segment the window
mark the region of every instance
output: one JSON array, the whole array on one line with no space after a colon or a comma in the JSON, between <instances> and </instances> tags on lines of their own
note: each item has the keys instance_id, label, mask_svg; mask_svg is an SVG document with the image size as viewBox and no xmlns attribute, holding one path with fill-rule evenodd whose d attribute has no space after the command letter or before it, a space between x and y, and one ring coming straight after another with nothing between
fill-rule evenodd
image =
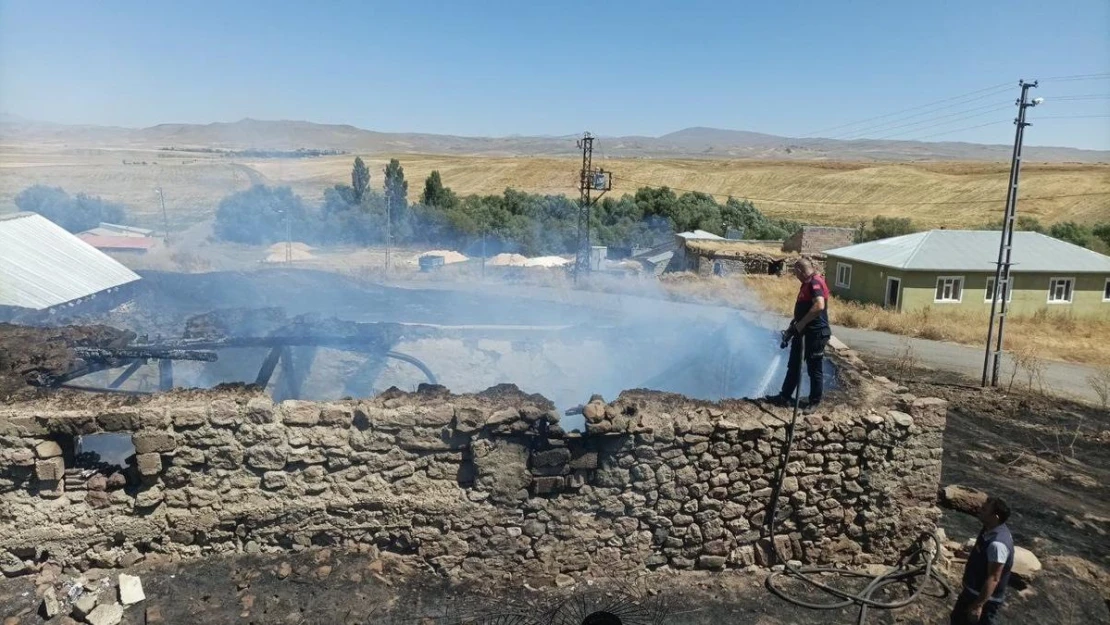
<instances>
[{"instance_id":1,"label":"window","mask_svg":"<svg viewBox=\"0 0 1110 625\"><path fill-rule=\"evenodd\" d=\"M1107 278L1104 287L1103 302L1110 302L1110 278Z\"/></svg>"},{"instance_id":2,"label":"window","mask_svg":"<svg viewBox=\"0 0 1110 625\"><path fill-rule=\"evenodd\" d=\"M1074 285L1074 278L1051 278L1049 284L1048 303L1069 304L1072 302L1073 289Z\"/></svg>"},{"instance_id":3,"label":"window","mask_svg":"<svg viewBox=\"0 0 1110 625\"><path fill-rule=\"evenodd\" d=\"M852 265L838 262L837 266L836 281L836 286L850 289L852 273Z\"/></svg>"},{"instance_id":4,"label":"window","mask_svg":"<svg viewBox=\"0 0 1110 625\"><path fill-rule=\"evenodd\" d=\"M937 278L935 297L935 302L942 303L957 303L962 301L962 294L964 278L962 276L954 277L942 277Z\"/></svg>"},{"instance_id":5,"label":"window","mask_svg":"<svg viewBox=\"0 0 1110 625\"><path fill-rule=\"evenodd\" d=\"M994 283L995 279L992 277L987 278L984 301L988 303L992 302L992 298L995 297L994 290ZM1012 302L1013 292L1013 279L1011 276L1009 288L1006 291L1006 302Z\"/></svg>"}]
</instances>

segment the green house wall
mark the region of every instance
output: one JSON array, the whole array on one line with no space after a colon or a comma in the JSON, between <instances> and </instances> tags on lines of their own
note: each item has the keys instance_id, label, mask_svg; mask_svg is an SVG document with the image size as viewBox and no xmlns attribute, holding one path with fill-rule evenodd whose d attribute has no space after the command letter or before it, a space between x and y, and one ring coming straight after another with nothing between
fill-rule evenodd
<instances>
[{"instance_id":1,"label":"green house wall","mask_svg":"<svg viewBox=\"0 0 1110 625\"><path fill-rule=\"evenodd\" d=\"M827 262L827 281L834 296L855 301L883 305L888 277L901 278L900 300L897 308L904 312L931 307L938 310L953 309L971 312L989 312L991 305L986 292L987 281L994 277L993 273L965 272L905 271L829 256ZM1031 315L1041 310L1057 313L1110 318L1110 301L1104 301L1104 290L1110 274L1028 273L1012 272L1013 292L1008 310L1017 315ZM942 277L964 277L963 295L960 302L935 302L936 281ZM1054 277L1075 279L1072 303L1048 303L1049 282ZM847 288L836 285L837 267L841 262L852 265L851 285Z\"/></svg>"}]
</instances>

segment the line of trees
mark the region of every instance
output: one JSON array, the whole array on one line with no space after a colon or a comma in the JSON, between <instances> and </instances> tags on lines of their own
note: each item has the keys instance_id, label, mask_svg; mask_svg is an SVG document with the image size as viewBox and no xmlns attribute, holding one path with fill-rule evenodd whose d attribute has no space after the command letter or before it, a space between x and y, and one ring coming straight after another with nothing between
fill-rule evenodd
<instances>
[{"instance_id":1,"label":"line of trees","mask_svg":"<svg viewBox=\"0 0 1110 625\"><path fill-rule=\"evenodd\" d=\"M409 185L400 162L393 158L382 172L382 192L373 189L370 171L361 158L354 159L350 185L337 185L326 190L318 208L310 207L287 187L275 188L259 186L225 197L217 208L215 234L221 239L256 244L284 240L287 224L298 239L313 243L377 244L388 239L394 243L427 243L467 250L483 243L488 253L512 251L530 255L573 252L576 243L578 204L564 196L532 194L508 188L501 194L460 196L444 185L439 171L433 171L425 180L422 193L414 203L408 200ZM629 196L603 198L591 211L592 240L597 244L622 247L651 246L667 239L673 232L700 229L723 235L730 229L740 229L748 239L784 239L798 227L795 222L766 218L751 202L731 198L722 204L707 194L689 192L679 195L669 188L644 188Z\"/></svg>"},{"instance_id":2,"label":"line of trees","mask_svg":"<svg viewBox=\"0 0 1110 625\"><path fill-rule=\"evenodd\" d=\"M63 188L43 185L34 185L25 189L15 196L14 202L19 211L34 212L40 214L70 232L81 232L98 226L100 222L122 224L126 223L126 209L124 205L81 193L71 197Z\"/></svg>"}]
</instances>

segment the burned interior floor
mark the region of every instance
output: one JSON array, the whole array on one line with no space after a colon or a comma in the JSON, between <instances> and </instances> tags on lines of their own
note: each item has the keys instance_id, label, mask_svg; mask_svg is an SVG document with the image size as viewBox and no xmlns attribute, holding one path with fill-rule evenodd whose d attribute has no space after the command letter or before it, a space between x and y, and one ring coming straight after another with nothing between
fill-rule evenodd
<instances>
[{"instance_id":1,"label":"burned interior floor","mask_svg":"<svg viewBox=\"0 0 1110 625\"><path fill-rule=\"evenodd\" d=\"M0 378L9 404L0 411L0 557L9 582L0 592L4 609L24 622L38 622L20 589L37 580L36 601L45 584L108 570L139 569L157 577L147 592L170 623L196 613L195 622L284 622L274 614L294 615L289 622L410 622L417 617L449 619L457 606L526 594L526 603L547 606L617 580L645 582L652 596L699 606L672 612L658 623L735 622L846 622L850 616L798 611L760 591L762 576L774 558L859 567L887 563L938 525L943 439L952 419L943 388L893 382L875 374L850 351L833 355L839 387L826 411L798 421L794 450L784 464L780 457L790 412L747 400L719 400L781 373L766 364L778 354L754 326L731 327L719 317L661 316L658 310L587 315L590 323L566 323L568 311L544 302L545 326L533 312L506 314L517 304L506 300L470 316L343 320L317 313L255 306L185 314L144 326L0 327ZM1057 602L1066 587L1050 576L1039 598L1021 596L1030 614L1075 614L1058 622L1099 622L1098 602ZM123 466L91 462L79 454L83 439L109 433L131 446ZM148 361L109 396L52 387L69 383L109 388L137 361ZM897 621L928 623L947 600L925 599ZM542 394L499 383L515 377L564 384ZM159 369L157 350L194 351ZM102 322L129 312L125 305L91 317ZM767 529L767 511L774 498L779 524ZM667 330L694 324L698 331L666 338ZM563 408L583 403L574 424ZM158 391L172 384L213 389ZM645 349L643 337L662 332L662 338ZM130 611L124 622L142 622L142 611ZM687 396L625 387L668 388ZM599 386L611 401L588 395ZM281 341L230 346L231 341Z\"/></svg>"}]
</instances>

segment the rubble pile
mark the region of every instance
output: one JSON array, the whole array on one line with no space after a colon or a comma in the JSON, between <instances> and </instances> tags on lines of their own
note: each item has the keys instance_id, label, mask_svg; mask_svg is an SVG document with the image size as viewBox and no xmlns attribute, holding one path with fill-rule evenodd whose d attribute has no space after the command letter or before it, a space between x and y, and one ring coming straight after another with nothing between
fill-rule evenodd
<instances>
[{"instance_id":1,"label":"rubble pile","mask_svg":"<svg viewBox=\"0 0 1110 625\"><path fill-rule=\"evenodd\" d=\"M84 623L88 625L116 625L121 622L127 609L146 600L141 581L137 575L119 574L114 584L110 576L89 579L83 576L75 579L60 579L54 571L46 571L40 577L46 582L40 585L38 594L42 597L38 612L39 616L51 622L56 618L63 623Z\"/></svg>"},{"instance_id":2,"label":"rubble pile","mask_svg":"<svg viewBox=\"0 0 1110 625\"><path fill-rule=\"evenodd\" d=\"M507 385L470 396L427 385L414 394L392 390L374 398L330 402L274 401L250 387L171 392L142 399L96 396L69 405L64 394L0 408L0 569L6 575L29 574L50 565L82 570L126 565L151 554L188 558L223 553L279 553L324 545L351 548L367 545L420 559L431 569L455 577L511 572L551 577L658 567L716 569L766 565L769 542L760 539L789 413L746 401L711 403L650 391L626 392L610 404L597 397L585 406L586 433L564 432L550 402ZM782 555L805 562L866 564L892 560L922 532L934 529L946 402L897 394L894 386L861 379L853 394L867 401L800 420L780 499L775 544ZM133 482L112 485L99 473L81 485L68 478L72 437L99 432L130 432L135 449Z\"/></svg>"}]
</instances>

